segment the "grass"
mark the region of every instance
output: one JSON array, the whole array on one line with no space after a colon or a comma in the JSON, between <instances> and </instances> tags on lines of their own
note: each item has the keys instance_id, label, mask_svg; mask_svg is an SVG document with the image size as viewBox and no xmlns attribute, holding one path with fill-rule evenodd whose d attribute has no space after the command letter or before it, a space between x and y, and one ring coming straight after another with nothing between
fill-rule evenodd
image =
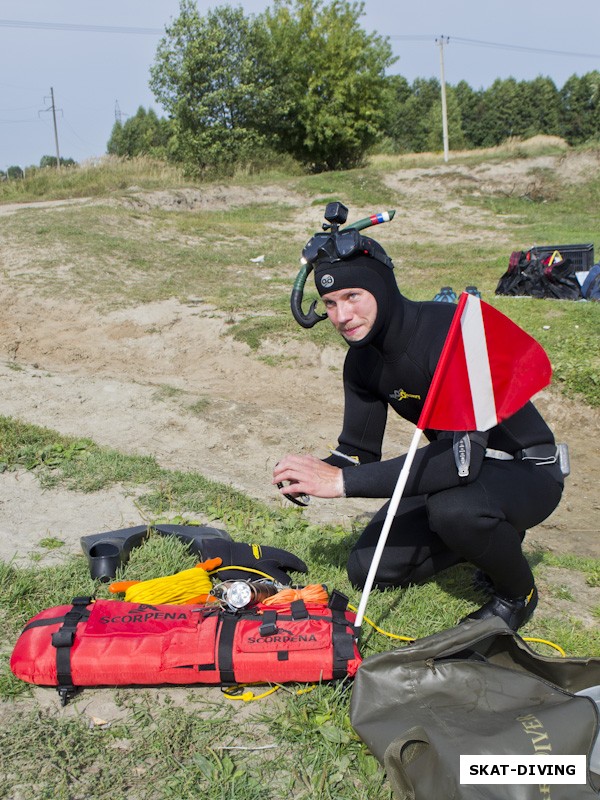
<instances>
[{"instance_id":1,"label":"grass","mask_svg":"<svg viewBox=\"0 0 600 800\"><path fill-rule=\"evenodd\" d=\"M222 798L276 798L283 792L294 798L366 799L392 796L381 770L354 733L348 718L349 691L343 685L318 687L303 695L294 686L281 690L273 698L252 704L239 715L240 704L221 697L215 689L185 689L185 702L174 702L169 690L117 689L112 694L120 714L108 724L85 711L95 692L88 689L61 714L53 704L26 701L31 689L9 673L7 662L11 646L25 622L40 609L64 604L68 598L80 595L110 596L107 585L92 580L83 553L52 566L0 564L0 616L6 633L0 652L0 706L3 722L0 732L0 771L6 776L4 787L24 800L41 798L170 798L183 800L207 793ZM354 533L341 528L316 526L307 522L296 508L273 509L196 473L164 470L152 459L122 454L87 441L79 457L50 463L42 458L28 458L28 468L45 484L92 492L116 483L137 490L139 506L149 520L183 522L193 519L225 527L235 540L276 545L296 553L310 565L309 577L345 592L356 606L360 598L346 580L345 558ZM368 617L383 630L415 639L449 627L484 598L468 588L471 568L460 565L423 586L372 594ZM600 630L577 622L581 599L570 596L562 574L556 585L551 584L554 567L583 573L590 586L599 585L597 560L535 551L529 557L538 581L550 582L551 592L572 607L572 618L537 615L522 632L559 643L569 655L600 656ZM153 535L140 547L135 549L117 577L126 580L147 579L189 568L196 561L178 539ZM21 452L38 453L55 444L67 452L76 442L49 430L0 417L0 430L7 470L22 467ZM360 645L363 656L402 645L367 625ZM532 645L546 656L556 654L543 645ZM58 540L47 540L41 546L58 547Z\"/></svg>"},{"instance_id":2,"label":"grass","mask_svg":"<svg viewBox=\"0 0 600 800\"><path fill-rule=\"evenodd\" d=\"M78 595L108 596L107 585L92 581L83 553L49 566L0 564L0 616L6 633L0 651L0 797L22 800L100 798L115 800L184 800L204 796L244 800L276 798L350 800L392 799L383 771L355 734L348 719L349 692L344 685L319 686L301 695L291 686L260 702L247 704L225 699L216 689L190 689L178 703L169 690L116 689L109 694L119 713L107 724L87 711L97 694L91 689L61 712L51 689L34 692L7 669L11 647L25 621L40 609L61 604ZM184 212L139 207L131 203L132 187L150 190L198 187L172 168L146 161L105 163L59 174L42 170L21 182L0 183L0 203L69 198L105 198L101 204L25 210L3 218L0 242L21 255L3 268L7 285L104 309L173 298L199 297L230 321L226 333L247 344L255 357L280 369L290 363L263 351L265 342L311 341L320 346L340 346L328 325L301 331L289 315L289 295L302 245L318 226L325 202L339 198L352 208L403 208L407 201L385 181L390 171L441 164L440 156L381 156L364 169L318 175L282 174L243 175L216 188L232 192L227 213L216 207ZM456 217L457 242L408 242L400 227L384 226L377 236L400 261L398 280L408 297L429 300L442 285L477 285L487 299L541 341L553 362L556 391L576 396L595 410L600 404L600 307L596 304L495 297L493 292L511 251L532 242L593 241L598 226L600 181L593 176L579 187L557 187L552 175L542 171L533 174L531 196L475 196L457 188L460 201L485 210L503 223L507 248L476 239L466 220ZM280 546L297 554L310 566L309 578L345 592L355 606L361 598L348 582L345 569L346 554L359 531L308 523L298 509L267 506L198 473L163 469L155 460L100 447L96 443L0 416L0 470L30 470L44 486L94 492L117 485L133 493L145 520L187 524L190 520L226 528L235 540ZM470 568L460 566L419 588L372 593L368 615L384 632L418 638L449 627L484 599L470 587ZM536 576L564 611L537 615L523 632L559 643L570 656L600 657L600 629L581 623L581 599L565 581L565 570L593 589L600 586L599 561L537 551L527 552ZM151 578L190 567L195 562L178 540L154 535L132 553L119 576L126 580ZM165 384L154 391L155 402L176 401L186 413L203 415L210 401ZM453 163L471 165L529 154L521 143L489 153L453 154ZM366 625L360 648L364 656L399 646L399 641ZM289 204L267 198L257 203L252 190L274 184L289 193ZM48 535L38 543L42 552L60 551L62 540ZM439 210L435 198L421 198L425 210ZM316 294L307 286L304 307ZM545 655L555 655L543 645L533 646ZM262 266L249 260L265 253ZM589 613L600 618L598 604Z\"/></svg>"},{"instance_id":3,"label":"grass","mask_svg":"<svg viewBox=\"0 0 600 800\"><path fill-rule=\"evenodd\" d=\"M23 180L11 180L0 183L0 202L29 202L43 200L53 200L88 197L108 196L116 192L120 193L134 187L149 189L179 188L187 183L182 170L177 167L142 157L134 159L122 159L107 157L77 166L61 169L59 173L52 167L27 171Z\"/></svg>"}]
</instances>

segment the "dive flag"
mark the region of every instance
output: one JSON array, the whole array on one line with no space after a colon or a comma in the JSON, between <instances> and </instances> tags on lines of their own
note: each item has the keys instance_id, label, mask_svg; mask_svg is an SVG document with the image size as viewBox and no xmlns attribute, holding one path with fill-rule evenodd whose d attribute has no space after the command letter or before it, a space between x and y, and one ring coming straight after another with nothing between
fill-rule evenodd
<instances>
[{"instance_id":1,"label":"dive flag","mask_svg":"<svg viewBox=\"0 0 600 800\"><path fill-rule=\"evenodd\" d=\"M418 429L459 430L487 430L518 411L532 396L550 383L552 370L547 354L539 343L502 313L473 295L465 292L461 295L418 422Z\"/></svg>"}]
</instances>

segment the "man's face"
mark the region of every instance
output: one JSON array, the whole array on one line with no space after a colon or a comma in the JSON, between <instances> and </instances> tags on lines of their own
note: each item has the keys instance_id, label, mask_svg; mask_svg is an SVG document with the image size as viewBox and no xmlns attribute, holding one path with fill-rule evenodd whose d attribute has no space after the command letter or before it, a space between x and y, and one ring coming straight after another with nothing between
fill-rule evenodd
<instances>
[{"instance_id":1,"label":"man's face","mask_svg":"<svg viewBox=\"0 0 600 800\"><path fill-rule=\"evenodd\" d=\"M374 295L364 289L358 288L335 290L322 296L328 317L338 332L349 342L357 342L362 340L371 330L375 322L377 314L377 303Z\"/></svg>"}]
</instances>

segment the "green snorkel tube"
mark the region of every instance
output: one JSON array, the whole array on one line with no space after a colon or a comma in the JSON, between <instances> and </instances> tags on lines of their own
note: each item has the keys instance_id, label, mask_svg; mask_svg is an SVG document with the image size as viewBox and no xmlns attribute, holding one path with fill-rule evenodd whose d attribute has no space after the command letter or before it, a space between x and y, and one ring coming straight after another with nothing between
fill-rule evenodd
<instances>
[{"instance_id":1,"label":"green snorkel tube","mask_svg":"<svg viewBox=\"0 0 600 800\"><path fill-rule=\"evenodd\" d=\"M303 250L301 261L302 265L293 285L290 301L291 311L296 321L304 328L310 328L320 321L326 319L327 314L320 314L316 311L317 299L311 303L308 313L304 313L302 309L302 303L305 284L320 251L330 249L328 245L342 234L356 231L355 235L346 236L348 251L347 257L359 247L364 238L359 236L358 232L372 226L392 220L395 214L395 209L371 215L348 225L340 230L340 225L345 224L348 214L348 208L339 202L332 202L327 205L324 216L327 222L322 225L324 233L316 233L307 244ZM345 257L343 252L339 252L340 248L336 247L339 258Z\"/></svg>"}]
</instances>

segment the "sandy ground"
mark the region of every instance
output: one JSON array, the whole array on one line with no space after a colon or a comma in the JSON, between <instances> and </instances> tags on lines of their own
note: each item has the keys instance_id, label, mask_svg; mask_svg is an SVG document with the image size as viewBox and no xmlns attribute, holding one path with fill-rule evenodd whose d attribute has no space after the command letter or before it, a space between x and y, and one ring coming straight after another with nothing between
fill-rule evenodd
<instances>
[{"instance_id":1,"label":"sandy ground","mask_svg":"<svg viewBox=\"0 0 600 800\"><path fill-rule=\"evenodd\" d=\"M280 502L270 482L273 464L286 452L311 452L324 456L338 438L342 398L339 379L344 352L333 348L321 351L309 343L302 346L302 368L274 368L253 358L247 347L223 335L226 320L214 311L172 300L100 316L92 310L50 301L26 301L27 314L15 295L0 328L2 395L2 413L77 437L87 437L128 454L152 455L166 468L195 470L273 504ZM132 495L120 488L89 494L56 489L42 490L33 475L22 471L0 474L0 558L25 557L41 538L52 536L65 540L70 551L79 551L79 536L145 522ZM558 550L600 557L599 521L600 505L597 494L599 452L588 444L600 434L600 420L585 407L546 389L535 402L552 425L559 440L569 442L572 470L562 503L550 519L530 533L530 540ZM378 500L313 500L305 513L315 520L348 522L379 507ZM407 449L413 428L391 417L385 446L387 455ZM189 408L200 398L210 400L199 415ZM181 390L173 394L160 392L164 385ZM57 558L57 550L44 557Z\"/></svg>"}]
</instances>

